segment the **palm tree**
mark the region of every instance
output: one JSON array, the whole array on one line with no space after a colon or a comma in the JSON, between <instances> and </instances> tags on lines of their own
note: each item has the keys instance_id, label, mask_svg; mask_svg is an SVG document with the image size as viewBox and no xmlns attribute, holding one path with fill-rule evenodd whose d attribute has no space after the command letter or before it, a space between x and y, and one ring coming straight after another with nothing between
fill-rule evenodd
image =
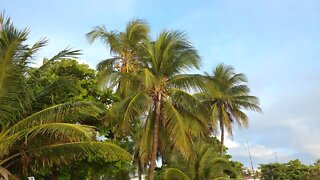
<instances>
[{"instance_id":1,"label":"palm tree","mask_svg":"<svg viewBox=\"0 0 320 180\"><path fill-rule=\"evenodd\" d=\"M101 88L108 88L112 89L116 88L115 94L121 98L119 99L123 99L129 96L131 90L135 90L138 84L133 73L138 69L144 66L144 61L141 60L141 49L144 42L148 40L150 30L148 24L142 20L137 19L129 22L127 24L125 31L121 32L115 31L107 31L106 27L102 26L98 26L94 28L91 32L87 33L87 36L89 43L93 43L95 40L99 39L105 44L110 47L110 53L112 56L111 58L103 60L97 65L98 73L98 83ZM141 167L139 162L138 165L138 171L141 172ZM138 162L140 161L138 156L134 156L136 157Z\"/></svg>"},{"instance_id":2,"label":"palm tree","mask_svg":"<svg viewBox=\"0 0 320 180\"><path fill-rule=\"evenodd\" d=\"M258 98L254 96L249 95L250 91L246 83L247 81L245 75L241 73L236 74L231 66L226 66L220 63L213 71L212 77L207 74L206 82L205 91L194 95L209 109L208 110L210 125L214 130L216 126L218 121L220 126L221 136L221 156L223 156L224 150L224 134L226 129L228 133L232 136L232 126L235 121L241 127L248 127L248 118L242 109L247 109L255 111L262 112L259 106Z\"/></svg>"},{"instance_id":3,"label":"palm tree","mask_svg":"<svg viewBox=\"0 0 320 180\"><path fill-rule=\"evenodd\" d=\"M148 40L149 31L149 27L145 21L141 20L133 20L128 23L124 32L110 31L109 33L104 26L98 26L94 28L91 32L87 33L87 37L90 43L92 43L97 39L102 40L105 44L110 46L110 52L113 57L102 61L96 66L99 72L99 80L100 84L105 86L107 84L112 86L117 86L117 94L123 97L127 97L129 87L136 85L132 81L130 74L138 68L142 66L143 61L139 60L140 57L138 53L142 47L143 41Z\"/></svg>"},{"instance_id":4,"label":"palm tree","mask_svg":"<svg viewBox=\"0 0 320 180\"><path fill-rule=\"evenodd\" d=\"M141 135L137 145L137 149L142 165L149 161L149 179L153 179L156 162L157 154L159 150L163 151L173 148L177 150L182 154L184 158L189 159L193 157L192 142L191 135L200 136L203 132L202 128L206 127L206 122L199 118L195 107L200 104L193 96L189 94L186 90L196 89L202 85L201 76L193 74L180 74L184 71L193 68L198 68L199 58L197 52L187 40L182 32L173 31L175 32L163 31L154 42L147 42L143 44L142 58L144 66L136 70L134 74L139 81L139 87L129 96L122 101L113 105L109 119L116 119L115 131L123 133L129 131L133 124L140 120L142 124Z\"/></svg>"},{"instance_id":5,"label":"palm tree","mask_svg":"<svg viewBox=\"0 0 320 180\"><path fill-rule=\"evenodd\" d=\"M158 179L194 179L199 180L219 178L226 177L225 171L233 171L231 164L227 159L220 157L214 143L211 137L211 142L208 143L198 139L194 144L195 154L196 152L196 158L192 161L186 161L182 158L177 153L173 152L169 153L163 160L165 164L163 170L159 172ZM181 174L182 171L184 175L179 175L179 178L175 178L177 174Z\"/></svg>"},{"instance_id":6,"label":"palm tree","mask_svg":"<svg viewBox=\"0 0 320 180\"><path fill-rule=\"evenodd\" d=\"M65 164L82 157L103 157L110 161L115 160L131 160L131 155L121 148L110 142L98 142L96 139L96 132L93 127L79 124L69 124L70 120L76 123L76 118L81 115L90 116L98 116L102 109L90 102L70 102L49 107L36 112L32 108L33 104L37 98L34 94L30 84L26 82L27 71L28 65L36 52L46 44L46 40L43 39L37 42L31 47L24 44L27 39L28 32L27 28L21 31L16 29L8 18L1 14L0 19L0 122L0 172L7 176L8 171L3 169L14 169L24 173L28 170L45 166L50 167L54 165ZM59 53L50 60L54 60L65 57L73 57L80 53L77 51L72 51L67 49Z\"/></svg>"}]
</instances>

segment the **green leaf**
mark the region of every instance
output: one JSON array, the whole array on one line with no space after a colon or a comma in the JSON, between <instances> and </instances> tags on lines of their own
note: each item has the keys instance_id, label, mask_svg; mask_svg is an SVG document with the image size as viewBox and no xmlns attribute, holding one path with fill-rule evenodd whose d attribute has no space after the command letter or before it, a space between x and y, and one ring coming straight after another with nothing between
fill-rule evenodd
<instances>
[{"instance_id":1,"label":"green leaf","mask_svg":"<svg viewBox=\"0 0 320 180\"><path fill-rule=\"evenodd\" d=\"M184 173L178 169L174 168L167 168L165 169L158 174L155 178L157 180L190 180L190 178Z\"/></svg>"},{"instance_id":2,"label":"green leaf","mask_svg":"<svg viewBox=\"0 0 320 180\"><path fill-rule=\"evenodd\" d=\"M170 135L172 143L173 143L174 147L180 151L184 158L188 159L192 159L194 154L193 155L193 151L190 137L189 137L187 128L185 125L184 119L170 101L170 99L166 98L166 102L163 106L163 115L164 119L163 120L164 126L167 130L167 131Z\"/></svg>"}]
</instances>

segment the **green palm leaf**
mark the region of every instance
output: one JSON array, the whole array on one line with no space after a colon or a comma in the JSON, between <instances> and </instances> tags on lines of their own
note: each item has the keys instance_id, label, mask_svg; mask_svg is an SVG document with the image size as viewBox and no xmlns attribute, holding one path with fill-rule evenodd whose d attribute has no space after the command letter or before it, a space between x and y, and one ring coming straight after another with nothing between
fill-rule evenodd
<instances>
[{"instance_id":1,"label":"green palm leaf","mask_svg":"<svg viewBox=\"0 0 320 180\"><path fill-rule=\"evenodd\" d=\"M23 75L26 69L25 66L30 61L29 57L37 50L36 46L30 49L22 43L25 41L28 34L28 30L26 29L19 31L11 24L10 19L5 19L3 14L1 17L2 21L0 28L0 94L0 131L2 127L10 126L15 118L19 116L23 112L23 108L31 100L27 97L23 98L26 92L26 88L22 81ZM29 55L26 59L22 57L26 57L27 51Z\"/></svg>"},{"instance_id":2,"label":"green palm leaf","mask_svg":"<svg viewBox=\"0 0 320 180\"><path fill-rule=\"evenodd\" d=\"M178 169L174 168L167 168L165 169L158 174L155 179L158 180L190 180L190 178L184 173Z\"/></svg>"},{"instance_id":3,"label":"green palm leaf","mask_svg":"<svg viewBox=\"0 0 320 180\"><path fill-rule=\"evenodd\" d=\"M153 113L151 111L148 115L148 117L144 125L140 131L140 133L138 136L138 142L136 146L139 150L139 157L143 165L147 163L150 158L151 150L152 150L152 146L149 145L152 144L153 140L153 135L154 121L151 120L154 119Z\"/></svg>"},{"instance_id":4,"label":"green palm leaf","mask_svg":"<svg viewBox=\"0 0 320 180\"><path fill-rule=\"evenodd\" d=\"M141 92L127 98L121 102L120 101L117 105L116 103L113 108L115 112L121 114L121 118L119 122L115 132L119 134L124 133L130 130L130 128L135 120L140 117L146 114L144 113L147 112L150 102L150 100L148 96L145 92Z\"/></svg>"},{"instance_id":5,"label":"green palm leaf","mask_svg":"<svg viewBox=\"0 0 320 180\"><path fill-rule=\"evenodd\" d=\"M70 162L79 158L90 158L99 157L103 158L107 161L121 160L130 161L132 156L125 150L110 142L99 142L95 139L96 132L92 127L78 124L69 124L65 122L77 122L81 119L89 116L94 117L99 116L104 107L100 105L90 102L70 102L53 106L37 112L33 107L38 99L51 92L47 89L39 96L35 96L33 88L34 82L26 82L26 76L30 75L27 70L32 59L35 53L48 42L43 38L30 47L24 44L27 39L28 29L18 30L13 26L10 20L1 15L0 18L0 165L2 174L2 167L8 168L17 167L24 170L24 176L27 168L48 167L55 165L70 163ZM78 50L65 49L50 59L46 59L42 68L54 61L69 57L74 57L80 54ZM37 77L31 77L31 78L35 82ZM53 85L50 87L55 87L58 85Z\"/></svg>"},{"instance_id":6,"label":"green palm leaf","mask_svg":"<svg viewBox=\"0 0 320 180\"><path fill-rule=\"evenodd\" d=\"M203 80L204 80L202 76L197 74L180 74L173 77L168 80L168 84L172 87L181 89L186 90L192 92L192 91L196 91L196 92L203 89L204 85Z\"/></svg>"},{"instance_id":7,"label":"green palm leaf","mask_svg":"<svg viewBox=\"0 0 320 180\"><path fill-rule=\"evenodd\" d=\"M22 156L25 158L32 159L32 167L39 168L39 166L50 167L54 165L66 164L77 159L99 157L104 158L108 161L115 161L119 160L130 161L132 158L130 154L123 149L114 144L110 142L103 142L85 141L82 142L57 143L25 151L8 158L0 161L0 165L4 164L8 159L9 161L12 157L16 158ZM68 156L65 155L68 154Z\"/></svg>"},{"instance_id":8,"label":"green palm leaf","mask_svg":"<svg viewBox=\"0 0 320 180\"><path fill-rule=\"evenodd\" d=\"M55 105L35 113L21 120L8 129L6 132L11 133L15 133L27 128L47 123L58 122L64 122L73 119L70 117L82 114L92 115L93 116L97 116L102 110L93 103L91 102L82 101L84 102L71 102Z\"/></svg>"},{"instance_id":9,"label":"green palm leaf","mask_svg":"<svg viewBox=\"0 0 320 180\"><path fill-rule=\"evenodd\" d=\"M94 140L96 133L93 128L93 127L82 125L63 123L46 123L21 130L15 133L8 132L8 134L4 133L0 134L0 141L1 145L0 148L1 152L0 153L0 157L7 155L12 147L14 146L14 143L17 143L22 140L24 141L24 144L28 144L29 142L34 140L37 141L38 136L45 136L49 139L57 139L57 140L66 138L75 141ZM36 143L38 142L33 142Z\"/></svg>"},{"instance_id":10,"label":"green palm leaf","mask_svg":"<svg viewBox=\"0 0 320 180\"><path fill-rule=\"evenodd\" d=\"M167 97L165 104L163 106L163 114L164 118L163 121L164 125L170 134L171 140L175 148L179 150L186 159L192 159L193 155L192 150L192 145L191 140L188 134L187 135L188 130L186 126L185 125L184 119L181 115L173 105Z\"/></svg>"},{"instance_id":11,"label":"green palm leaf","mask_svg":"<svg viewBox=\"0 0 320 180\"><path fill-rule=\"evenodd\" d=\"M231 136L233 134L232 130L232 126L235 121L240 127L248 127L248 118L242 109L247 109L259 112L262 112L259 106L259 102L257 97L249 95L250 90L246 83L248 81L243 73L235 74L233 67L220 64L213 71L212 76L206 73L206 80L204 80L206 84L204 87L204 92L194 95L209 109L208 114L210 118L208 120L212 126L212 127L217 126L219 121L221 136L221 140L222 144L221 149L221 155L223 154L224 130L226 129Z\"/></svg>"}]
</instances>

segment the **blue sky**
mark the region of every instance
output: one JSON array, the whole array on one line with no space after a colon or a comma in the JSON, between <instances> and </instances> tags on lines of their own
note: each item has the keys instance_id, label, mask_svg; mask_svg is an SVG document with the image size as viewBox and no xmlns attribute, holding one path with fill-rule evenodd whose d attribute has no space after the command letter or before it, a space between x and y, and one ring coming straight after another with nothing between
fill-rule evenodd
<instances>
[{"instance_id":1,"label":"blue sky","mask_svg":"<svg viewBox=\"0 0 320 180\"><path fill-rule=\"evenodd\" d=\"M279 162L284 162L291 159L299 158L306 163L311 163L320 157L320 146L318 138L320 134L320 31L320 1L314 0L205 0L198 1L184 0L169 1L125 0L110 1L96 0L81 0L73 1L53 0L49 1L31 0L26 1L10 0L0 0L0 10L5 10L6 15L10 16L18 27L29 27L31 31L30 36L30 42L34 42L41 37L47 37L51 43L39 54L39 57L49 57L66 47L72 47L83 50L82 61L93 67L101 60L109 56L108 49L99 42L89 45L84 35L97 25L104 25L110 30L123 30L128 21L134 18L140 18L148 21L152 29L153 38L163 29L184 30L199 52L202 58L202 67L199 72L210 72L214 66L221 62L234 66L237 72L242 72L246 74L253 94L260 98L263 114L248 112L250 120L249 128L241 130L235 127L234 139L226 140L234 159L249 165L249 160L245 142L249 141L255 166L261 163L275 162L275 151Z\"/></svg>"}]
</instances>

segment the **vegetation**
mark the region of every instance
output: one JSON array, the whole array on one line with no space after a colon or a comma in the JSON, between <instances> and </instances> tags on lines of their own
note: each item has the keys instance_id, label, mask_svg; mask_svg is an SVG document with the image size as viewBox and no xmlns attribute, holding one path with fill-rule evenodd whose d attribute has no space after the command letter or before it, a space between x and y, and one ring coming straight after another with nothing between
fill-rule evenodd
<instances>
[{"instance_id":1,"label":"vegetation","mask_svg":"<svg viewBox=\"0 0 320 180\"><path fill-rule=\"evenodd\" d=\"M93 43L96 39L100 39L102 42L110 47L110 52L113 57L102 61L97 65L99 76L99 84L102 88L105 87L112 88L117 86L116 94L123 98L128 97L130 89L134 89L135 85L132 79L131 73L141 67L143 63L140 58L141 58L139 51L141 51L143 42L148 39L149 28L146 22L139 20L133 20L128 23L125 32L120 32L114 31L108 32L104 26L99 26L95 27L92 31L87 34L88 42Z\"/></svg>"},{"instance_id":2,"label":"vegetation","mask_svg":"<svg viewBox=\"0 0 320 180\"><path fill-rule=\"evenodd\" d=\"M99 73L102 79L112 81L101 81L103 87L108 87L108 84L116 84L116 92L123 100L114 104L110 109L108 119L110 123L114 122L114 133L123 135L129 131L133 124L140 124L136 141L136 147L135 152L139 168L149 166L149 178L152 179L155 167L156 156L165 156L168 151L174 151L180 153L185 160L195 160L195 154L192 148L192 141L191 137L208 137L211 130L215 128L218 115L213 115L210 119L209 124L205 117L209 112L211 108L200 97L210 90L203 85L208 81L212 80L212 86L216 87L220 86L220 94L225 93L225 102L232 100L234 104L229 105L230 109L224 109L225 113L234 109L230 122L234 119L238 120L247 121L247 116L239 109L242 107L249 108L260 111L257 100L254 96L248 96L249 88L240 82L245 82L245 77L241 74L234 74L230 67L225 68L226 73L224 77L215 77L211 78L202 76L198 74L182 74L182 72L191 68L198 68L199 58L196 51L181 32L171 32L165 31L160 34L156 40L151 42L147 38L148 26L141 21L133 21L128 24L125 32L117 33L106 32L104 28L96 28L88 34L89 39L93 40L98 37L109 44L111 52L115 53L115 57L101 62L98 66ZM219 82L211 79L222 78L218 81L226 81L230 79L229 86L222 86L223 83L217 84ZM217 87L210 99L213 101L218 101L217 91ZM139 45L134 49L128 35L132 33L133 41ZM188 93L192 91L201 91L194 97ZM133 27L139 27L145 31L135 32ZM127 56L125 52L129 52L133 55ZM118 116L111 116L116 113Z\"/></svg>"},{"instance_id":3,"label":"vegetation","mask_svg":"<svg viewBox=\"0 0 320 180\"><path fill-rule=\"evenodd\" d=\"M205 83L205 91L194 95L206 106L208 110L210 127L214 130L218 121L221 134L221 147L220 152L223 157L224 147L224 130L226 129L228 133L232 136L232 126L235 121L241 128L242 126L247 127L248 125L248 118L246 114L241 109L248 109L261 112L261 110L258 104L258 99L254 96L249 95L250 90L246 84L246 78L244 74L240 73L236 74L231 66L226 66L220 63L214 70L211 77L207 73Z\"/></svg>"},{"instance_id":4,"label":"vegetation","mask_svg":"<svg viewBox=\"0 0 320 180\"><path fill-rule=\"evenodd\" d=\"M224 178L222 177L229 178L227 177L234 178L240 178L241 176L242 169L237 169L233 166L233 162L231 162L227 156L221 158L217 150L220 149L221 143L215 138L209 138L207 142L199 140L196 141L194 145L196 157L192 162L188 162L177 153L173 152L169 154L163 158L163 164L162 168L163 170L159 172L159 177L166 177L169 179L174 179L177 170L183 172L184 176L190 179L207 179Z\"/></svg>"},{"instance_id":5,"label":"vegetation","mask_svg":"<svg viewBox=\"0 0 320 180\"><path fill-rule=\"evenodd\" d=\"M57 89L58 84L54 84L36 93L33 88L37 82L30 77L28 82L28 66L36 52L46 44L46 40L40 40L30 47L23 43L27 40L28 30L18 30L11 24L10 19L0 16L0 80L0 163L1 169L7 169L4 176L8 176L8 170L16 175L25 176L30 172L34 171L42 167L50 167L62 164L67 164L73 160L82 157L102 157L110 161L122 159L127 160L131 159L130 154L113 143L109 142L100 142L95 139L96 132L92 126L83 125L79 123L75 124L78 117L83 116L93 117L98 116L103 109L91 102L86 101L72 102L68 102L40 109L38 105L41 96L50 95L50 91ZM72 57L79 54L78 51L65 50L59 53L48 61L53 61L65 57Z\"/></svg>"},{"instance_id":6,"label":"vegetation","mask_svg":"<svg viewBox=\"0 0 320 180\"><path fill-rule=\"evenodd\" d=\"M308 165L302 164L299 160L295 159L297 160L292 160L286 163L279 163L261 164L259 168L261 172L260 171L260 176L262 180L273 179L285 180L286 179L307 180L314 180L319 179L320 175L320 162L319 160L312 165Z\"/></svg>"},{"instance_id":7,"label":"vegetation","mask_svg":"<svg viewBox=\"0 0 320 180\"><path fill-rule=\"evenodd\" d=\"M97 70L91 69L86 65L78 63L76 59L81 53L77 50L66 49L49 59L43 59L43 64L39 67L31 67L34 56L48 42L43 38L31 46L27 45L28 29L17 30L9 20L2 15L0 20L0 174L5 178L10 174L17 177L35 176L38 178L85 179L127 179L138 174L139 178L145 173L149 179L215 179L242 178L242 163L231 161L224 145L224 129L232 136L232 126L235 121L241 126L248 127L248 118L243 110L261 111L257 98L251 95L244 74L234 72L232 66L219 65L214 69L212 75L188 74L190 70L199 69L200 58L197 51L182 31L162 31L154 41L150 36L150 29L147 23L141 20L130 21L123 32L109 31L103 26L96 27L86 35L90 43L99 39L108 46L113 57L102 61L97 66ZM221 133L221 143L214 136L219 125ZM157 160L163 162L161 167L156 166ZM317 172L316 168L311 172Z\"/></svg>"}]
</instances>

